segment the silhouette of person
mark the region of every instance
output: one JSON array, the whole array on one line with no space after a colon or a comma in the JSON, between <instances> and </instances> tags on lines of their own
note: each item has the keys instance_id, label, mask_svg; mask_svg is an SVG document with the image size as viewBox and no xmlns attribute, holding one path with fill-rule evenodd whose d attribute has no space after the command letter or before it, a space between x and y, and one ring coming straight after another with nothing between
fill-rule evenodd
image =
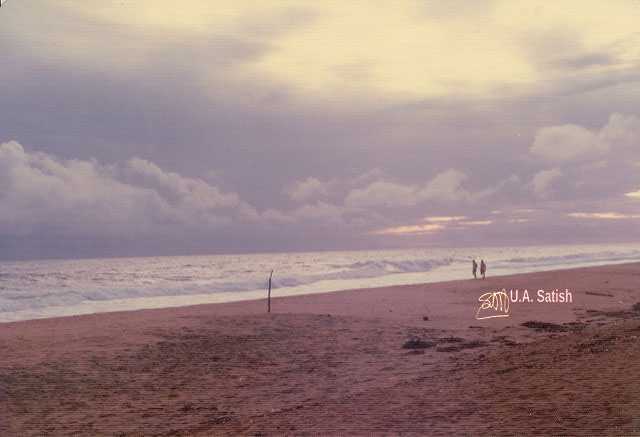
<instances>
[{"instance_id":1,"label":"silhouette of person","mask_svg":"<svg viewBox=\"0 0 640 437\"><path fill-rule=\"evenodd\" d=\"M472 270L474 278L475 280L477 277L477 273L476 275L478 265L475 260L474 258L472 261Z\"/></svg>"},{"instance_id":2,"label":"silhouette of person","mask_svg":"<svg viewBox=\"0 0 640 437\"><path fill-rule=\"evenodd\" d=\"M481 261L480 268L480 272L482 276L483 280L485 279L486 265L482 259Z\"/></svg>"}]
</instances>

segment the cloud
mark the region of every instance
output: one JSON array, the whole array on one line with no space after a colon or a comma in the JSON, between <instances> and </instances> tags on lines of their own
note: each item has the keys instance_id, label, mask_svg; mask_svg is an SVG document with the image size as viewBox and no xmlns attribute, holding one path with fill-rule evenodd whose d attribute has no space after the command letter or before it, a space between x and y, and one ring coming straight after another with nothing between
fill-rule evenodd
<instances>
[{"instance_id":1,"label":"cloud","mask_svg":"<svg viewBox=\"0 0 640 437\"><path fill-rule=\"evenodd\" d=\"M623 160L632 159L640 159L640 118L633 115L626 116L619 113L613 113L610 117L607 124L602 128L598 135L599 139L603 142L608 145L610 150L615 154L615 158Z\"/></svg>"},{"instance_id":2,"label":"cloud","mask_svg":"<svg viewBox=\"0 0 640 437\"><path fill-rule=\"evenodd\" d=\"M600 131L594 132L582 126L570 124L546 127L539 129L536 134L534 142L529 152L552 162L563 163L576 161L595 160L605 158L614 153L618 156L628 153L626 149L634 149L630 152L640 157L640 150L637 146L640 141L640 119L635 116L625 116L619 113L613 113L606 124Z\"/></svg>"},{"instance_id":3,"label":"cloud","mask_svg":"<svg viewBox=\"0 0 640 437\"><path fill-rule=\"evenodd\" d=\"M463 220L468 217L461 216L459 217L426 217L424 220L425 223L400 226L391 227L378 230L371 232L371 234L378 235L407 235L411 236L420 235L431 235L439 232L472 229L478 226L485 226L493 224L493 220Z\"/></svg>"},{"instance_id":4,"label":"cloud","mask_svg":"<svg viewBox=\"0 0 640 437\"><path fill-rule=\"evenodd\" d=\"M433 216L429 217L426 217L423 219L427 222L436 222L434 223L443 222L447 222L461 220L468 218L469 217L463 216Z\"/></svg>"},{"instance_id":5,"label":"cloud","mask_svg":"<svg viewBox=\"0 0 640 437\"><path fill-rule=\"evenodd\" d=\"M0 197L0 220L3 235L26 235L35 233L87 235L96 232L107 234L120 231L128 235L130 231L139 231L156 224L167 214L159 196L153 191L124 184L115 179L110 169L100 166L94 161L71 160L63 162L50 155L42 153L27 154L19 143L13 141L0 145Z\"/></svg>"},{"instance_id":6,"label":"cloud","mask_svg":"<svg viewBox=\"0 0 640 437\"><path fill-rule=\"evenodd\" d=\"M460 222L460 227L463 228L478 226L483 226L492 224L494 222L491 220L478 220L474 221L464 221Z\"/></svg>"},{"instance_id":7,"label":"cloud","mask_svg":"<svg viewBox=\"0 0 640 437\"><path fill-rule=\"evenodd\" d=\"M365 226L373 215L362 209L319 201L308 203L289 211L272 208L259 212L233 192L227 192L205 181L164 170L153 162L137 157L131 158L122 165L105 166L94 160L63 160L44 152L28 152L15 140L0 145L0 235L7 237L57 236L64 239L84 238L97 239L147 238L151 241L163 241L169 237L174 238L200 236L199 246L205 245L204 241L230 240L233 245L233 238L250 238L265 230L277 235L296 229L297 233L308 231L308 226L314 226L318 229L344 229ZM293 194L297 199L308 200L317 194L326 193L327 187L315 178L309 178L297 186ZM247 244L244 239L236 244Z\"/></svg>"},{"instance_id":8,"label":"cloud","mask_svg":"<svg viewBox=\"0 0 640 437\"><path fill-rule=\"evenodd\" d=\"M603 52L599 53L595 52L593 53L583 53L576 55L565 55L553 59L548 62L549 66L560 68L577 69L584 69L602 66L609 66L617 64L620 60L614 54Z\"/></svg>"},{"instance_id":9,"label":"cloud","mask_svg":"<svg viewBox=\"0 0 640 437\"><path fill-rule=\"evenodd\" d=\"M389 207L404 206L412 206L416 204L417 200L417 191L415 187L401 184L384 181L376 181L363 188L354 189L349 193L345 199L345 205L352 207L383 206Z\"/></svg>"},{"instance_id":10,"label":"cloud","mask_svg":"<svg viewBox=\"0 0 640 437\"><path fill-rule=\"evenodd\" d=\"M574 7L562 4L545 6L498 1L478 5L474 2L395 2L392 7L375 1L364 8L358 3L324 2L320 5L297 5L287 1L257 2L248 5L230 1L209 2L192 0L187 8L169 0L138 0L133 8L130 4L110 5L64 0L53 6L40 6L36 14L30 6L17 7L4 26L8 35L28 35L32 56L65 61L79 68L92 68L113 74L146 78L143 71L154 73L158 66L176 68L183 57L191 70L197 69L203 83L227 71L230 77L244 77L260 83L278 82L297 95L375 102L383 100L404 101L446 95L490 96L502 90L531 90L533 84L548 81L550 69L554 78L572 77L576 70L605 69L605 73L634 68L639 56L633 44L622 44L624 40L634 36L633 29L638 20L637 7L620 4L581 4L582 13L576 15ZM60 33L58 24L62 23L73 23ZM52 51L49 41L58 42ZM605 15L611 20L597 20Z\"/></svg>"},{"instance_id":11,"label":"cloud","mask_svg":"<svg viewBox=\"0 0 640 437\"><path fill-rule=\"evenodd\" d=\"M0 227L4 235L31 235L36 234L70 236L92 236L97 237L143 235L165 232L179 233L189 229L211 229L240 220L253 220L256 216L255 211L232 193L227 195L204 181L183 177L176 173L166 172L151 162L136 157L127 163L125 175L115 166L104 166L93 160L61 160L52 155L40 152L29 153L15 140L0 145ZM141 177L138 184L126 182L127 175Z\"/></svg>"},{"instance_id":12,"label":"cloud","mask_svg":"<svg viewBox=\"0 0 640 437\"><path fill-rule=\"evenodd\" d=\"M384 171L379 168L373 168L375 169L368 170L355 177L349 179L345 182L349 186L356 187L360 187L363 185L369 184L376 181L384 179L386 175Z\"/></svg>"},{"instance_id":13,"label":"cloud","mask_svg":"<svg viewBox=\"0 0 640 437\"><path fill-rule=\"evenodd\" d=\"M311 222L319 223L323 225L346 225L345 217L349 212L353 212L354 210L319 201L315 204L305 205L294 211L290 215L296 221L300 223L308 224Z\"/></svg>"},{"instance_id":14,"label":"cloud","mask_svg":"<svg viewBox=\"0 0 640 437\"><path fill-rule=\"evenodd\" d=\"M640 218L640 214L627 214L615 212L586 213L581 213L578 212L566 214L571 217L582 218L591 219L589 218L602 219L611 219L615 220L628 219L636 219Z\"/></svg>"},{"instance_id":15,"label":"cloud","mask_svg":"<svg viewBox=\"0 0 640 437\"><path fill-rule=\"evenodd\" d=\"M609 146L604 142L600 141L599 137L582 126L572 124L548 127L540 129L536 134L535 140L530 152L552 162L564 162L587 158L592 158L604 155L610 151Z\"/></svg>"},{"instance_id":16,"label":"cloud","mask_svg":"<svg viewBox=\"0 0 640 437\"><path fill-rule=\"evenodd\" d=\"M290 189L285 191L290 199L297 201L303 201L313 197L322 196L326 196L328 193L328 184L322 182L316 178L310 177L304 181L298 182Z\"/></svg>"},{"instance_id":17,"label":"cloud","mask_svg":"<svg viewBox=\"0 0 640 437\"><path fill-rule=\"evenodd\" d=\"M520 220L515 209L527 209L571 211L627 211L608 201L637 202L638 178L640 123L637 112L640 93L638 7L606 2L582 4L581 14L562 2L544 4L494 1L376 3L325 2L299 6L286 1L255 3L192 1L188 9L171 0L143 0L114 5L64 0L57 2L17 2L3 12L0 46L7 58L0 80L5 111L0 119L0 133L46 153L3 150L2 195L0 233L89 235L178 234L191 231L200 240L229 242L222 250L238 250L235 243L244 239L246 251L330 247L329 240L342 244L376 229L439 223L421 221L424 216L467 216L469 221L483 221L491 210L507 211L508 220ZM492 242L507 228L499 217L476 236ZM542 226L537 215L526 224L539 227L521 238L561 237ZM158 254L174 246L157 242ZM452 231L445 242L464 240ZM512 228L515 243L523 230Z\"/></svg>"},{"instance_id":18,"label":"cloud","mask_svg":"<svg viewBox=\"0 0 640 437\"><path fill-rule=\"evenodd\" d=\"M158 192L163 194L165 200L180 207L182 211L189 211L196 214L210 212L220 209L229 208L240 208L247 209L247 205L240 201L239 197L236 193L226 194L222 193L217 187L213 186L202 180L184 177L177 173L164 171L154 163L137 157L130 159L127 163L127 169L134 174L144 176Z\"/></svg>"},{"instance_id":19,"label":"cloud","mask_svg":"<svg viewBox=\"0 0 640 437\"><path fill-rule=\"evenodd\" d=\"M461 183L468 178L463 172L454 169L450 169L436 175L423 189L419 191L418 195L421 200L435 200L449 202L465 201L469 202L473 200L473 196L466 190L460 188Z\"/></svg>"},{"instance_id":20,"label":"cloud","mask_svg":"<svg viewBox=\"0 0 640 437\"><path fill-rule=\"evenodd\" d=\"M548 170L541 170L535 174L532 180L533 190L536 195L541 198L546 198L550 197L553 191L553 183L562 178L562 172L556 168Z\"/></svg>"},{"instance_id":21,"label":"cloud","mask_svg":"<svg viewBox=\"0 0 640 437\"><path fill-rule=\"evenodd\" d=\"M461 183L468 177L459 170L450 169L437 174L423 188L416 185L407 185L380 180L371 183L365 187L352 190L347 196L345 200L346 205L354 207L378 206L397 207L409 207L429 201L434 201L447 203L464 202L474 202L474 195L461 187Z\"/></svg>"},{"instance_id":22,"label":"cloud","mask_svg":"<svg viewBox=\"0 0 640 437\"><path fill-rule=\"evenodd\" d=\"M377 235L419 235L430 234L444 229L445 225L438 223L426 223L428 224L413 225L401 226L383 229L372 232L372 234Z\"/></svg>"},{"instance_id":23,"label":"cloud","mask_svg":"<svg viewBox=\"0 0 640 437\"><path fill-rule=\"evenodd\" d=\"M318 11L302 7L298 5L292 6L286 4L277 6L271 10L251 11L241 18L238 30L244 34L262 37L267 37L280 36L303 28L314 22L318 17Z\"/></svg>"},{"instance_id":24,"label":"cloud","mask_svg":"<svg viewBox=\"0 0 640 437\"><path fill-rule=\"evenodd\" d=\"M104 165L95 160L63 160L44 152L28 152L16 141L0 144L0 234L4 239L26 238L36 242L45 237L59 238L71 252L73 239L80 238L142 242L162 248L168 237L176 249L205 251L224 246L228 250L256 247L256 241L287 250L309 248L308 241L315 241L318 248L347 247L349 241L367 245L385 241L393 243L398 236L416 236L412 244L429 242L479 244L488 236L497 242L523 234L535 240L547 224L551 241L564 227L552 223L558 215L570 217L584 224L591 231L605 218L625 226L625 219L637 219L633 211L613 213L607 211L625 211L625 198L631 203L636 186L621 192L621 185L612 186L620 193L617 203L590 202L579 196L581 187L570 185L570 178L582 171L590 178L595 167L576 168L575 173L567 173L572 167L541 169L534 174L529 184L521 184L518 178L509 177L490 188L471 191L462 186L469 177L455 168L443 171L423 184L407 184L371 179L384 176L378 170L359 180L366 185L341 193L329 193L331 200L313 198L327 194L328 185L311 176L279 194L299 199L303 204L289 210L273 207L258 211L236 194L200 179L165 170L154 162L136 156L120 164ZM511 199L506 185L519 183L530 190L531 198ZM527 205L534 205L545 211L532 214ZM574 198L572 202L562 201L561 195L568 193ZM491 213L499 203L503 212ZM576 213L588 207L594 212ZM345 186L355 183L353 179L346 179ZM593 191L596 183L586 191Z\"/></svg>"},{"instance_id":25,"label":"cloud","mask_svg":"<svg viewBox=\"0 0 640 437\"><path fill-rule=\"evenodd\" d=\"M534 143L530 149L529 158L543 157L543 161L532 159L535 164L553 164L553 168L545 168L537 170L528 186L539 199L602 199L613 196L621 196L637 187L637 169L634 163L640 161L640 120L637 116L612 113L606 124L599 130L590 130L585 127L573 124L545 127L537 131Z\"/></svg>"}]
</instances>

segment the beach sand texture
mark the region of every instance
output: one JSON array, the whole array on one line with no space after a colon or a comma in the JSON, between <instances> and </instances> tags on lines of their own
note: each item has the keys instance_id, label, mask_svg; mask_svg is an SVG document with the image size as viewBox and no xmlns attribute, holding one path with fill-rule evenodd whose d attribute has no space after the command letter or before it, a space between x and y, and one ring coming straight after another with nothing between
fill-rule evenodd
<instances>
[{"instance_id":1,"label":"beach sand texture","mask_svg":"<svg viewBox=\"0 0 640 437\"><path fill-rule=\"evenodd\" d=\"M436 435L528 435L640 435L640 307L634 305L640 302L640 262L471 280L326 293L272 299L272 314L266 314L266 300L91 315L0 324L0 435ZM475 320L481 293L504 290L527 289L533 302L512 302L507 317ZM569 288L573 303L537 303L537 289L549 290Z\"/></svg>"}]
</instances>

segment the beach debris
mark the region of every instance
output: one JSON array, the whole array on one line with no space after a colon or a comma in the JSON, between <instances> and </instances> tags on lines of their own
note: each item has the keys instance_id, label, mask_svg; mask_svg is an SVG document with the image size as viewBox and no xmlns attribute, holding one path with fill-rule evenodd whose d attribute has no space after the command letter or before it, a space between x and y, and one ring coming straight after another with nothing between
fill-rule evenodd
<instances>
[{"instance_id":1,"label":"beach debris","mask_svg":"<svg viewBox=\"0 0 640 437\"><path fill-rule=\"evenodd\" d=\"M512 347L515 346L519 345L520 343L515 342L507 337L507 336L502 335L500 336L494 336L491 341L492 342L498 342L506 346Z\"/></svg>"},{"instance_id":2,"label":"beach debris","mask_svg":"<svg viewBox=\"0 0 640 437\"><path fill-rule=\"evenodd\" d=\"M630 310L604 311L586 310L591 316L595 315L615 318L619 318L625 320L630 319L634 319L640 317L640 303L635 303Z\"/></svg>"},{"instance_id":3,"label":"beach debris","mask_svg":"<svg viewBox=\"0 0 640 437\"><path fill-rule=\"evenodd\" d=\"M514 347L519 345L519 343L508 339L506 339L501 341L502 344L509 347Z\"/></svg>"},{"instance_id":4,"label":"beach debris","mask_svg":"<svg viewBox=\"0 0 640 437\"><path fill-rule=\"evenodd\" d=\"M588 325L584 323L580 322L569 322L564 324L568 329L574 332L578 332L588 327Z\"/></svg>"},{"instance_id":5,"label":"beach debris","mask_svg":"<svg viewBox=\"0 0 640 437\"><path fill-rule=\"evenodd\" d=\"M592 295L600 296L613 297L613 295L612 294L602 293L587 291L586 290L585 294Z\"/></svg>"},{"instance_id":6,"label":"beach debris","mask_svg":"<svg viewBox=\"0 0 640 437\"><path fill-rule=\"evenodd\" d=\"M402 347L406 349L423 349L435 347L437 344L436 342L432 342L426 341L419 339L412 339L404 343Z\"/></svg>"},{"instance_id":7,"label":"beach debris","mask_svg":"<svg viewBox=\"0 0 640 437\"><path fill-rule=\"evenodd\" d=\"M436 351L441 352L459 352L464 349L471 349L479 347L485 346L488 344L482 341L476 340L470 341L464 341L458 344L453 344L449 346L443 346L436 349ZM463 340L465 339L460 339Z\"/></svg>"},{"instance_id":8,"label":"beach debris","mask_svg":"<svg viewBox=\"0 0 640 437\"><path fill-rule=\"evenodd\" d=\"M472 341L466 342L461 345L460 347L463 348L474 348L481 347L486 345L486 342L478 340L474 340Z\"/></svg>"},{"instance_id":9,"label":"beach debris","mask_svg":"<svg viewBox=\"0 0 640 437\"><path fill-rule=\"evenodd\" d=\"M462 349L460 347L456 346L448 346L444 347L440 347L436 349L439 352L458 352Z\"/></svg>"},{"instance_id":10,"label":"beach debris","mask_svg":"<svg viewBox=\"0 0 640 437\"><path fill-rule=\"evenodd\" d=\"M438 339L439 342L444 343L461 343L465 340L464 339L459 337L455 337L451 336L452 337L447 337Z\"/></svg>"},{"instance_id":11,"label":"beach debris","mask_svg":"<svg viewBox=\"0 0 640 437\"><path fill-rule=\"evenodd\" d=\"M569 328L565 326L553 323L548 322L530 321L526 321L520 325L529 328L534 329L539 332L541 331L548 332L565 332L569 330Z\"/></svg>"},{"instance_id":12,"label":"beach debris","mask_svg":"<svg viewBox=\"0 0 640 437\"><path fill-rule=\"evenodd\" d=\"M592 353L597 353L608 352L610 347L620 338L616 335L612 335L607 337L598 339L591 342L585 343L578 345L578 350L584 350L588 349Z\"/></svg>"},{"instance_id":13,"label":"beach debris","mask_svg":"<svg viewBox=\"0 0 640 437\"><path fill-rule=\"evenodd\" d=\"M486 346L486 342L478 340L473 340L469 341L463 338L450 336L441 338L433 339L433 341L429 341L415 337L403 344L402 348L409 349L420 350L440 346L436 350L440 352L458 352L464 349L469 349Z\"/></svg>"}]
</instances>

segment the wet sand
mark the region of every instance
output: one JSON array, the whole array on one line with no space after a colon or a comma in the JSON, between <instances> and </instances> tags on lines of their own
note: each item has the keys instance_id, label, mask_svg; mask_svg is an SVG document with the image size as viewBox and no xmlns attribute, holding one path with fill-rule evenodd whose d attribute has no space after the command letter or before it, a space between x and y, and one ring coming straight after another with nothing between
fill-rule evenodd
<instances>
[{"instance_id":1,"label":"wet sand","mask_svg":"<svg viewBox=\"0 0 640 437\"><path fill-rule=\"evenodd\" d=\"M640 263L627 264L458 281L347 291L272 299L272 314L266 314L266 300L81 316L0 324L0 435L428 435L441 434L476 435L568 434L573 435L640 435L640 307L634 305L640 301ZM512 302L506 317L476 319L482 293L504 290L528 290L531 302ZM572 303L537 302L537 290L571 292ZM486 315L505 314L490 308Z\"/></svg>"}]
</instances>

